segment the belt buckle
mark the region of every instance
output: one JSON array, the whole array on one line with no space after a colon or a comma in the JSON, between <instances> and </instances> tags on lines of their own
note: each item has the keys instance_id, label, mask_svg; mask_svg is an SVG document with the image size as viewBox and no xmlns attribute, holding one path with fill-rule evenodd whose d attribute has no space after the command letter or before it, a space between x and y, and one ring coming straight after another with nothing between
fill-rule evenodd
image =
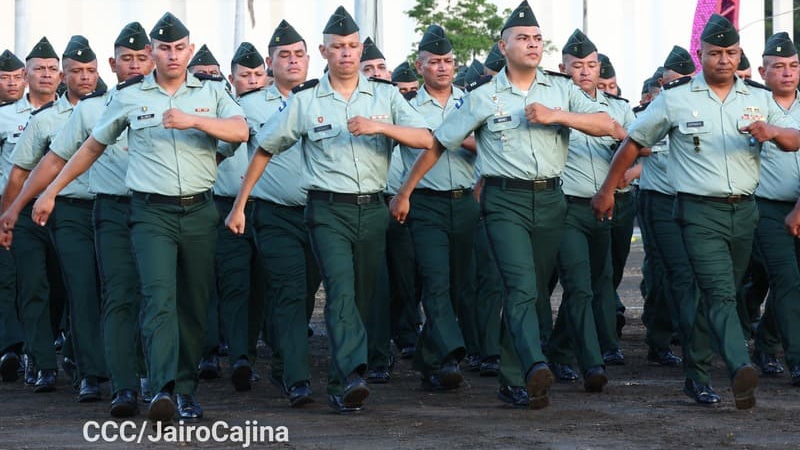
<instances>
[{"instance_id":1,"label":"belt buckle","mask_svg":"<svg viewBox=\"0 0 800 450\"><path fill-rule=\"evenodd\" d=\"M546 189L548 185L548 180L533 180L532 183L532 187L534 191L540 191Z\"/></svg>"},{"instance_id":2,"label":"belt buckle","mask_svg":"<svg viewBox=\"0 0 800 450\"><path fill-rule=\"evenodd\" d=\"M179 200L179 205L182 206L191 206L193 203L196 196L197 195L191 195L193 196L180 197Z\"/></svg>"},{"instance_id":3,"label":"belt buckle","mask_svg":"<svg viewBox=\"0 0 800 450\"><path fill-rule=\"evenodd\" d=\"M361 205L371 203L372 199L370 194L362 194L360 195L356 195L356 205Z\"/></svg>"},{"instance_id":4,"label":"belt buckle","mask_svg":"<svg viewBox=\"0 0 800 450\"><path fill-rule=\"evenodd\" d=\"M454 199L459 199L463 197L464 195L464 189L457 189L451 191L451 198Z\"/></svg>"},{"instance_id":5,"label":"belt buckle","mask_svg":"<svg viewBox=\"0 0 800 450\"><path fill-rule=\"evenodd\" d=\"M727 197L726 198L726 202L730 204L737 203L741 201L742 199L742 195L737 195L739 194L735 195L731 195Z\"/></svg>"}]
</instances>

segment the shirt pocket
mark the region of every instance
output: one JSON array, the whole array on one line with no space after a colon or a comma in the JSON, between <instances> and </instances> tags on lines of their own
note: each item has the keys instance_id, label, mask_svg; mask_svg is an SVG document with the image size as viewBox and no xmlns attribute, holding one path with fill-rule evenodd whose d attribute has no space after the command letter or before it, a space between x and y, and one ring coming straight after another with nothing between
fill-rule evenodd
<instances>
[{"instance_id":1,"label":"shirt pocket","mask_svg":"<svg viewBox=\"0 0 800 450\"><path fill-rule=\"evenodd\" d=\"M487 120L487 129L492 133L493 139L499 142L504 151L511 151L517 149L518 145L514 145L515 137L519 130L520 124L520 119L517 115L510 114L493 116Z\"/></svg>"},{"instance_id":2,"label":"shirt pocket","mask_svg":"<svg viewBox=\"0 0 800 450\"><path fill-rule=\"evenodd\" d=\"M693 118L689 120L683 120L678 123L678 132L683 137L685 148L692 149L696 152L702 151L704 147L711 147L715 144L711 141L712 123L702 118Z\"/></svg>"},{"instance_id":3,"label":"shirt pocket","mask_svg":"<svg viewBox=\"0 0 800 450\"><path fill-rule=\"evenodd\" d=\"M337 138L341 133L341 128L338 124L321 124L310 128L307 132L308 138L317 149L321 150L326 159L330 161L336 161L341 159L342 149L337 147L342 147L335 145L338 140Z\"/></svg>"}]
</instances>

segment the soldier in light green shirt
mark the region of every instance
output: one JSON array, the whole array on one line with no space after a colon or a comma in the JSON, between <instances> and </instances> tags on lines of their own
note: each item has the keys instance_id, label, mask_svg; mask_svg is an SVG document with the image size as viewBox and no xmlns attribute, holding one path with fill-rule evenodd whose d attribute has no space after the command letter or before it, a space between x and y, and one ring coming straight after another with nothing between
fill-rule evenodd
<instances>
[{"instance_id":1,"label":"soldier in light green shirt","mask_svg":"<svg viewBox=\"0 0 800 450\"><path fill-rule=\"evenodd\" d=\"M33 220L43 224L53 210L53 197L68 183L86 170L120 134L128 130L129 164L125 183L133 192L131 204L131 239L138 270L143 298L142 331L150 383L156 393L150 404L148 418L154 421L170 421L176 412L172 394L177 394L177 411L182 419L202 418L203 412L193 395L197 385L196 368L201 356L207 321L207 306L213 280L213 257L218 216L211 198L211 190L216 174L216 157L218 140L234 143L246 141L248 133L241 109L221 83L204 81L188 73L186 67L194 49L190 42L188 29L172 14L166 12L150 33L156 70L150 75L130 79L120 85L90 136L36 203Z\"/></svg>"}]
</instances>

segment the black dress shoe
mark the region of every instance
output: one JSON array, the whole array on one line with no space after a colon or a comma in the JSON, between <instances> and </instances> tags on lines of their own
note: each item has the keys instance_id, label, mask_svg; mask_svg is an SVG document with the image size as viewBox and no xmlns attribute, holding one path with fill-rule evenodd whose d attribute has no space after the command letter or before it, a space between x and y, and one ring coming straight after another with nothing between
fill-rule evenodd
<instances>
[{"instance_id":1,"label":"black dress shoe","mask_svg":"<svg viewBox=\"0 0 800 450\"><path fill-rule=\"evenodd\" d=\"M690 379L686 379L683 391L686 395L695 400L698 404L705 405L712 405L720 402L720 397L713 389L710 385L698 383Z\"/></svg>"},{"instance_id":2,"label":"black dress shoe","mask_svg":"<svg viewBox=\"0 0 800 450\"><path fill-rule=\"evenodd\" d=\"M132 417L138 414L137 394L134 390L124 389L115 393L111 402L110 411L111 416L120 418L125 417Z\"/></svg>"},{"instance_id":3,"label":"black dress shoe","mask_svg":"<svg viewBox=\"0 0 800 450\"><path fill-rule=\"evenodd\" d=\"M364 400L369 396L370 391L365 380L360 375L353 373L348 378L348 380L344 387L344 391L341 400L345 407L352 408L358 408L362 407Z\"/></svg>"},{"instance_id":4,"label":"black dress shoe","mask_svg":"<svg viewBox=\"0 0 800 450\"><path fill-rule=\"evenodd\" d=\"M220 378L220 365L218 357L215 355L211 355L202 358L199 364L198 369L198 377L201 379L213 379Z\"/></svg>"},{"instance_id":5,"label":"black dress shoe","mask_svg":"<svg viewBox=\"0 0 800 450\"><path fill-rule=\"evenodd\" d=\"M440 375L437 373L430 373L426 375L424 373L421 380L423 390L435 392L447 391L457 389L458 386L446 386L442 383Z\"/></svg>"},{"instance_id":6,"label":"black dress shoe","mask_svg":"<svg viewBox=\"0 0 800 450\"><path fill-rule=\"evenodd\" d=\"M301 381L290 387L288 395L289 401L291 407L298 407L313 402L312 393L309 381Z\"/></svg>"},{"instance_id":7,"label":"black dress shoe","mask_svg":"<svg viewBox=\"0 0 800 450\"><path fill-rule=\"evenodd\" d=\"M439 377L442 384L447 389L453 389L458 388L463 381L463 375L458 362L452 361L444 362L439 372Z\"/></svg>"},{"instance_id":8,"label":"black dress shoe","mask_svg":"<svg viewBox=\"0 0 800 450\"><path fill-rule=\"evenodd\" d=\"M468 370L471 372L476 372L480 370L480 366L481 360L480 355L476 354L467 355L465 359L467 364Z\"/></svg>"},{"instance_id":9,"label":"black dress shoe","mask_svg":"<svg viewBox=\"0 0 800 450\"><path fill-rule=\"evenodd\" d=\"M169 392L158 392L152 399L149 405L148 416L148 420L152 422L167 422L172 421L176 413L176 406Z\"/></svg>"},{"instance_id":10,"label":"black dress shoe","mask_svg":"<svg viewBox=\"0 0 800 450\"><path fill-rule=\"evenodd\" d=\"M549 366L555 377L555 379L561 382L572 382L577 381L580 377L578 373L573 369L571 365L567 364L554 363L550 363Z\"/></svg>"},{"instance_id":11,"label":"black dress shoe","mask_svg":"<svg viewBox=\"0 0 800 450\"><path fill-rule=\"evenodd\" d=\"M153 397L150 387L149 381L147 377L140 377L140 397L142 402L148 404L152 401Z\"/></svg>"},{"instance_id":12,"label":"black dress shoe","mask_svg":"<svg viewBox=\"0 0 800 450\"><path fill-rule=\"evenodd\" d=\"M662 366L669 367L676 367L681 365L684 360L676 355L669 349L658 350L651 348L648 352L647 359L649 362L658 364Z\"/></svg>"},{"instance_id":13,"label":"black dress shoe","mask_svg":"<svg viewBox=\"0 0 800 450\"><path fill-rule=\"evenodd\" d=\"M499 371L500 365L500 360L499 356L492 356L488 357L481 362L480 369L480 376L484 376L488 377L493 376L497 376Z\"/></svg>"},{"instance_id":14,"label":"black dress shoe","mask_svg":"<svg viewBox=\"0 0 800 450\"><path fill-rule=\"evenodd\" d=\"M593 366L586 370L584 374L584 389L588 392L602 392L604 388L607 384L608 380L605 368L602 366Z\"/></svg>"},{"instance_id":15,"label":"black dress shoe","mask_svg":"<svg viewBox=\"0 0 800 450\"><path fill-rule=\"evenodd\" d=\"M53 345L56 353L60 353L66 340L66 337L64 331L60 331L57 337L54 341Z\"/></svg>"},{"instance_id":16,"label":"black dress shoe","mask_svg":"<svg viewBox=\"0 0 800 450\"><path fill-rule=\"evenodd\" d=\"M615 349L613 350L609 350L603 353L602 357L605 365L624 365L625 363L624 355L620 349Z\"/></svg>"},{"instance_id":17,"label":"black dress shoe","mask_svg":"<svg viewBox=\"0 0 800 450\"><path fill-rule=\"evenodd\" d=\"M545 362L534 363L528 371L526 375L526 388L530 402L528 406L532 409L541 409L549 406L549 391L555 378Z\"/></svg>"},{"instance_id":18,"label":"black dress shoe","mask_svg":"<svg viewBox=\"0 0 800 450\"><path fill-rule=\"evenodd\" d=\"M91 402L95 402L100 400L100 389L98 381L96 377L90 376L82 379L80 383L80 387L78 399L78 402L84 403Z\"/></svg>"},{"instance_id":19,"label":"black dress shoe","mask_svg":"<svg viewBox=\"0 0 800 450\"><path fill-rule=\"evenodd\" d=\"M626 319L624 313L620 312L617 312L616 317L616 333L619 339L620 338L622 337L622 331L626 324Z\"/></svg>"},{"instance_id":20,"label":"black dress shoe","mask_svg":"<svg viewBox=\"0 0 800 450\"><path fill-rule=\"evenodd\" d=\"M416 351L416 347L413 345L408 345L410 346L405 346L400 349L400 358L403 359L411 359L414 355Z\"/></svg>"},{"instance_id":21,"label":"black dress shoe","mask_svg":"<svg viewBox=\"0 0 800 450\"><path fill-rule=\"evenodd\" d=\"M769 354L756 349L753 353L752 358L753 363L760 369L762 375L767 376L777 376L785 372L785 370L783 366L774 354Z\"/></svg>"},{"instance_id":22,"label":"black dress shoe","mask_svg":"<svg viewBox=\"0 0 800 450\"><path fill-rule=\"evenodd\" d=\"M732 379L732 389L734 396L734 400L736 409L748 409L754 407L756 403L755 390L758 384L758 377L757 372L753 366L746 364L737 369Z\"/></svg>"},{"instance_id":23,"label":"black dress shoe","mask_svg":"<svg viewBox=\"0 0 800 450\"><path fill-rule=\"evenodd\" d=\"M383 368L378 368L376 369L372 369L368 371L366 379L367 383L372 384L385 384L389 382L391 378L390 370Z\"/></svg>"},{"instance_id":24,"label":"black dress shoe","mask_svg":"<svg viewBox=\"0 0 800 450\"><path fill-rule=\"evenodd\" d=\"M38 369L32 357L27 354L23 355L24 367L24 384L31 386L35 385L37 380L37 376Z\"/></svg>"},{"instance_id":25,"label":"black dress shoe","mask_svg":"<svg viewBox=\"0 0 800 450\"><path fill-rule=\"evenodd\" d=\"M220 356L225 357L229 355L229 346L228 344L223 342L224 343L220 343L217 351L217 355Z\"/></svg>"},{"instance_id":26,"label":"black dress shoe","mask_svg":"<svg viewBox=\"0 0 800 450\"><path fill-rule=\"evenodd\" d=\"M178 414L181 419L201 419L203 416L203 411L199 404L195 400L194 396L190 394L176 394Z\"/></svg>"},{"instance_id":27,"label":"black dress shoe","mask_svg":"<svg viewBox=\"0 0 800 450\"><path fill-rule=\"evenodd\" d=\"M792 385L796 387L800 387L800 365L795 365L797 366L793 366L790 370L791 380Z\"/></svg>"},{"instance_id":28,"label":"black dress shoe","mask_svg":"<svg viewBox=\"0 0 800 450\"><path fill-rule=\"evenodd\" d=\"M240 358L233 364L232 369L231 379L235 389L237 392L248 391L251 389L250 379L252 374L252 369L249 360L245 358Z\"/></svg>"},{"instance_id":29,"label":"black dress shoe","mask_svg":"<svg viewBox=\"0 0 800 450\"><path fill-rule=\"evenodd\" d=\"M363 405L355 406L346 406L344 403L341 395L328 394L328 405L334 410L339 413L345 414L358 412L363 409Z\"/></svg>"},{"instance_id":30,"label":"black dress shoe","mask_svg":"<svg viewBox=\"0 0 800 450\"><path fill-rule=\"evenodd\" d=\"M0 376L3 382L12 382L17 380L19 376L18 371L20 364L19 356L14 352L6 352L0 359Z\"/></svg>"},{"instance_id":31,"label":"black dress shoe","mask_svg":"<svg viewBox=\"0 0 800 450\"><path fill-rule=\"evenodd\" d=\"M76 381L77 367L76 363L70 358L65 356L62 360L62 369L67 377L69 379L73 381L73 383Z\"/></svg>"},{"instance_id":32,"label":"black dress shoe","mask_svg":"<svg viewBox=\"0 0 800 450\"><path fill-rule=\"evenodd\" d=\"M520 408L529 408L529 399L528 394L524 387L518 386L501 385L497 395L498 399L515 407Z\"/></svg>"},{"instance_id":33,"label":"black dress shoe","mask_svg":"<svg viewBox=\"0 0 800 450\"><path fill-rule=\"evenodd\" d=\"M47 369L45 370L39 370L37 378L34 387L33 391L36 393L50 392L55 390L56 382L57 371L54 369Z\"/></svg>"}]
</instances>

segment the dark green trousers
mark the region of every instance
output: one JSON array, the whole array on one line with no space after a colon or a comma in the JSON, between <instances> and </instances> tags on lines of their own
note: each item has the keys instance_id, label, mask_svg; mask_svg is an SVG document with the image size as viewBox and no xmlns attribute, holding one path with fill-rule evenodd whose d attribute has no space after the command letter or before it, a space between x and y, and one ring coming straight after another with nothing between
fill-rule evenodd
<instances>
[{"instance_id":1,"label":"dark green trousers","mask_svg":"<svg viewBox=\"0 0 800 450\"><path fill-rule=\"evenodd\" d=\"M24 339L24 335L17 308L16 267L11 251L0 249L0 356L9 350L17 353L21 352Z\"/></svg>"},{"instance_id":2,"label":"dark green trousers","mask_svg":"<svg viewBox=\"0 0 800 450\"><path fill-rule=\"evenodd\" d=\"M224 224L224 219L229 213L233 205L233 198L215 197L215 203L221 220L218 228L215 267L218 307L223 333L229 348L229 360L231 364L241 358L247 357L250 361L255 361L255 348L260 328L263 322L266 302L265 285L265 274L256 243L254 228L247 226L243 235L234 235ZM254 202L248 202L244 212L247 218L251 217Z\"/></svg>"},{"instance_id":3,"label":"dark green trousers","mask_svg":"<svg viewBox=\"0 0 800 450\"><path fill-rule=\"evenodd\" d=\"M341 395L345 378L352 372L364 373L367 367L367 329L365 325L373 301L383 299L375 295L380 272L385 264L385 235L389 217L387 208L382 198L378 201L359 205L335 201L332 194L326 199L309 199L305 211L305 222L310 234L313 251L321 273L326 293L325 318L331 356L329 367L328 394Z\"/></svg>"},{"instance_id":4,"label":"dark green trousers","mask_svg":"<svg viewBox=\"0 0 800 450\"><path fill-rule=\"evenodd\" d=\"M501 365L499 377L499 383L524 387L524 376L532 365L546 360L542 351L537 306L547 295L547 285L553 273L564 224L566 205L560 186L552 190L534 191L498 186L484 186L480 206L485 221L488 238L500 272L504 290L501 336Z\"/></svg>"},{"instance_id":5,"label":"dark green trousers","mask_svg":"<svg viewBox=\"0 0 800 450\"><path fill-rule=\"evenodd\" d=\"M616 291L622 280L627 259L630 252L632 234L637 213L638 202L636 189L628 191L615 194L615 203L613 217L611 224L611 261L613 269L612 277L615 297L616 310L621 313L625 311L625 307Z\"/></svg>"},{"instance_id":6,"label":"dark green trousers","mask_svg":"<svg viewBox=\"0 0 800 450\"><path fill-rule=\"evenodd\" d=\"M271 310L269 327L274 341L275 352L281 359L281 372L272 375L282 375L285 386L289 387L298 382L310 380L310 358L307 329L315 305L315 296L321 280L313 254L307 229L304 223L304 206L285 206L261 200L256 200L252 220L261 259L267 273Z\"/></svg>"},{"instance_id":7,"label":"dark green trousers","mask_svg":"<svg viewBox=\"0 0 800 450\"><path fill-rule=\"evenodd\" d=\"M100 285L96 257L92 214L94 201L92 200L57 197L56 206L49 222L54 245L60 262L70 308L70 332L79 378L90 376L108 378L103 345L99 345L103 340L101 313Z\"/></svg>"},{"instance_id":8,"label":"dark green trousers","mask_svg":"<svg viewBox=\"0 0 800 450\"><path fill-rule=\"evenodd\" d=\"M679 321L677 303L672 299L667 276L667 271L656 241L653 215L659 213L652 208L653 198L662 194L648 190L640 190L639 195L639 201L638 216L645 254L645 262L642 269L647 288L644 294L644 306L642 316L642 321L646 328L645 341L652 350L665 350L670 348L673 330L677 330ZM672 221L671 214L672 200L668 199L661 211L662 216L658 220ZM660 201L657 197L655 202Z\"/></svg>"},{"instance_id":9,"label":"dark green trousers","mask_svg":"<svg viewBox=\"0 0 800 450\"><path fill-rule=\"evenodd\" d=\"M491 250L484 220L480 218L476 230L474 250L474 257L476 288L476 296L473 306L480 346L480 355L482 359L495 356L500 356L501 350L500 338L501 312L503 301L502 280L493 254Z\"/></svg>"},{"instance_id":10,"label":"dark green trousers","mask_svg":"<svg viewBox=\"0 0 800 450\"><path fill-rule=\"evenodd\" d=\"M758 222L758 211L754 200L748 200L734 204L720 203L679 194L675 207L675 217L679 224L694 275L702 294L710 331L725 362L730 376L741 366L750 362L746 341L741 327L737 310L736 291L749 262L755 228Z\"/></svg>"},{"instance_id":11,"label":"dark green trousers","mask_svg":"<svg viewBox=\"0 0 800 450\"><path fill-rule=\"evenodd\" d=\"M785 232L784 219L794 207L793 202L781 202L758 198L757 201L760 218L755 236L756 244L768 274L771 293L767 298L766 311L762 320L773 320L777 324L785 355L787 366L792 367L800 365L800 330L797 325L800 318L800 240ZM759 329L756 341L757 348L773 353L768 337Z\"/></svg>"},{"instance_id":12,"label":"dark green trousers","mask_svg":"<svg viewBox=\"0 0 800 450\"><path fill-rule=\"evenodd\" d=\"M464 340L458 323L459 310L466 300L462 297L464 284L470 275L475 233L479 213L477 202L468 194L456 199L438 196L438 194L415 191L411 198L411 208L409 214L409 224L413 240L418 269L422 282L422 303L426 318L418 342L414 360L414 368L426 374L438 371L445 360L449 358L459 361L466 355Z\"/></svg>"},{"instance_id":13,"label":"dark green trousers","mask_svg":"<svg viewBox=\"0 0 800 450\"><path fill-rule=\"evenodd\" d=\"M213 270L218 219L216 207L209 197L207 201L188 206L162 204L151 201L144 196L134 194L131 204L131 239L138 270L143 300L142 333L150 383L154 392L173 389L177 394L193 394L197 385L196 370L202 355L206 333L208 304L213 284Z\"/></svg>"},{"instance_id":14,"label":"dark green trousers","mask_svg":"<svg viewBox=\"0 0 800 450\"><path fill-rule=\"evenodd\" d=\"M130 212L130 197L97 195L94 205L94 233L97 258L102 290L103 308L103 330L113 330L104 333L104 347L106 364L111 378L113 393L123 389L136 390L139 384L139 378L147 376L142 354L140 332L141 299L138 276L131 246L129 222Z\"/></svg>"},{"instance_id":15,"label":"dark green trousers","mask_svg":"<svg viewBox=\"0 0 800 450\"><path fill-rule=\"evenodd\" d=\"M568 205L563 235L558 255L558 272L563 291L562 303L559 313L565 320L557 320L549 345L549 356L551 360L562 363L570 363L571 354L563 351L573 348L582 372L594 366L603 366L602 351L616 349L619 345L614 329L603 328L595 322L598 317L605 320L607 316L615 317L616 313L612 276L610 248L611 239L610 226L607 222L599 222L593 215L589 198L566 197ZM613 338L602 334L613 334Z\"/></svg>"},{"instance_id":16,"label":"dark green trousers","mask_svg":"<svg viewBox=\"0 0 800 450\"><path fill-rule=\"evenodd\" d=\"M420 310L420 291L413 243L407 223L401 224L390 217L386 237L386 255L388 270L388 286L391 304L392 335L396 346L400 348L415 346L422 321Z\"/></svg>"}]
</instances>

